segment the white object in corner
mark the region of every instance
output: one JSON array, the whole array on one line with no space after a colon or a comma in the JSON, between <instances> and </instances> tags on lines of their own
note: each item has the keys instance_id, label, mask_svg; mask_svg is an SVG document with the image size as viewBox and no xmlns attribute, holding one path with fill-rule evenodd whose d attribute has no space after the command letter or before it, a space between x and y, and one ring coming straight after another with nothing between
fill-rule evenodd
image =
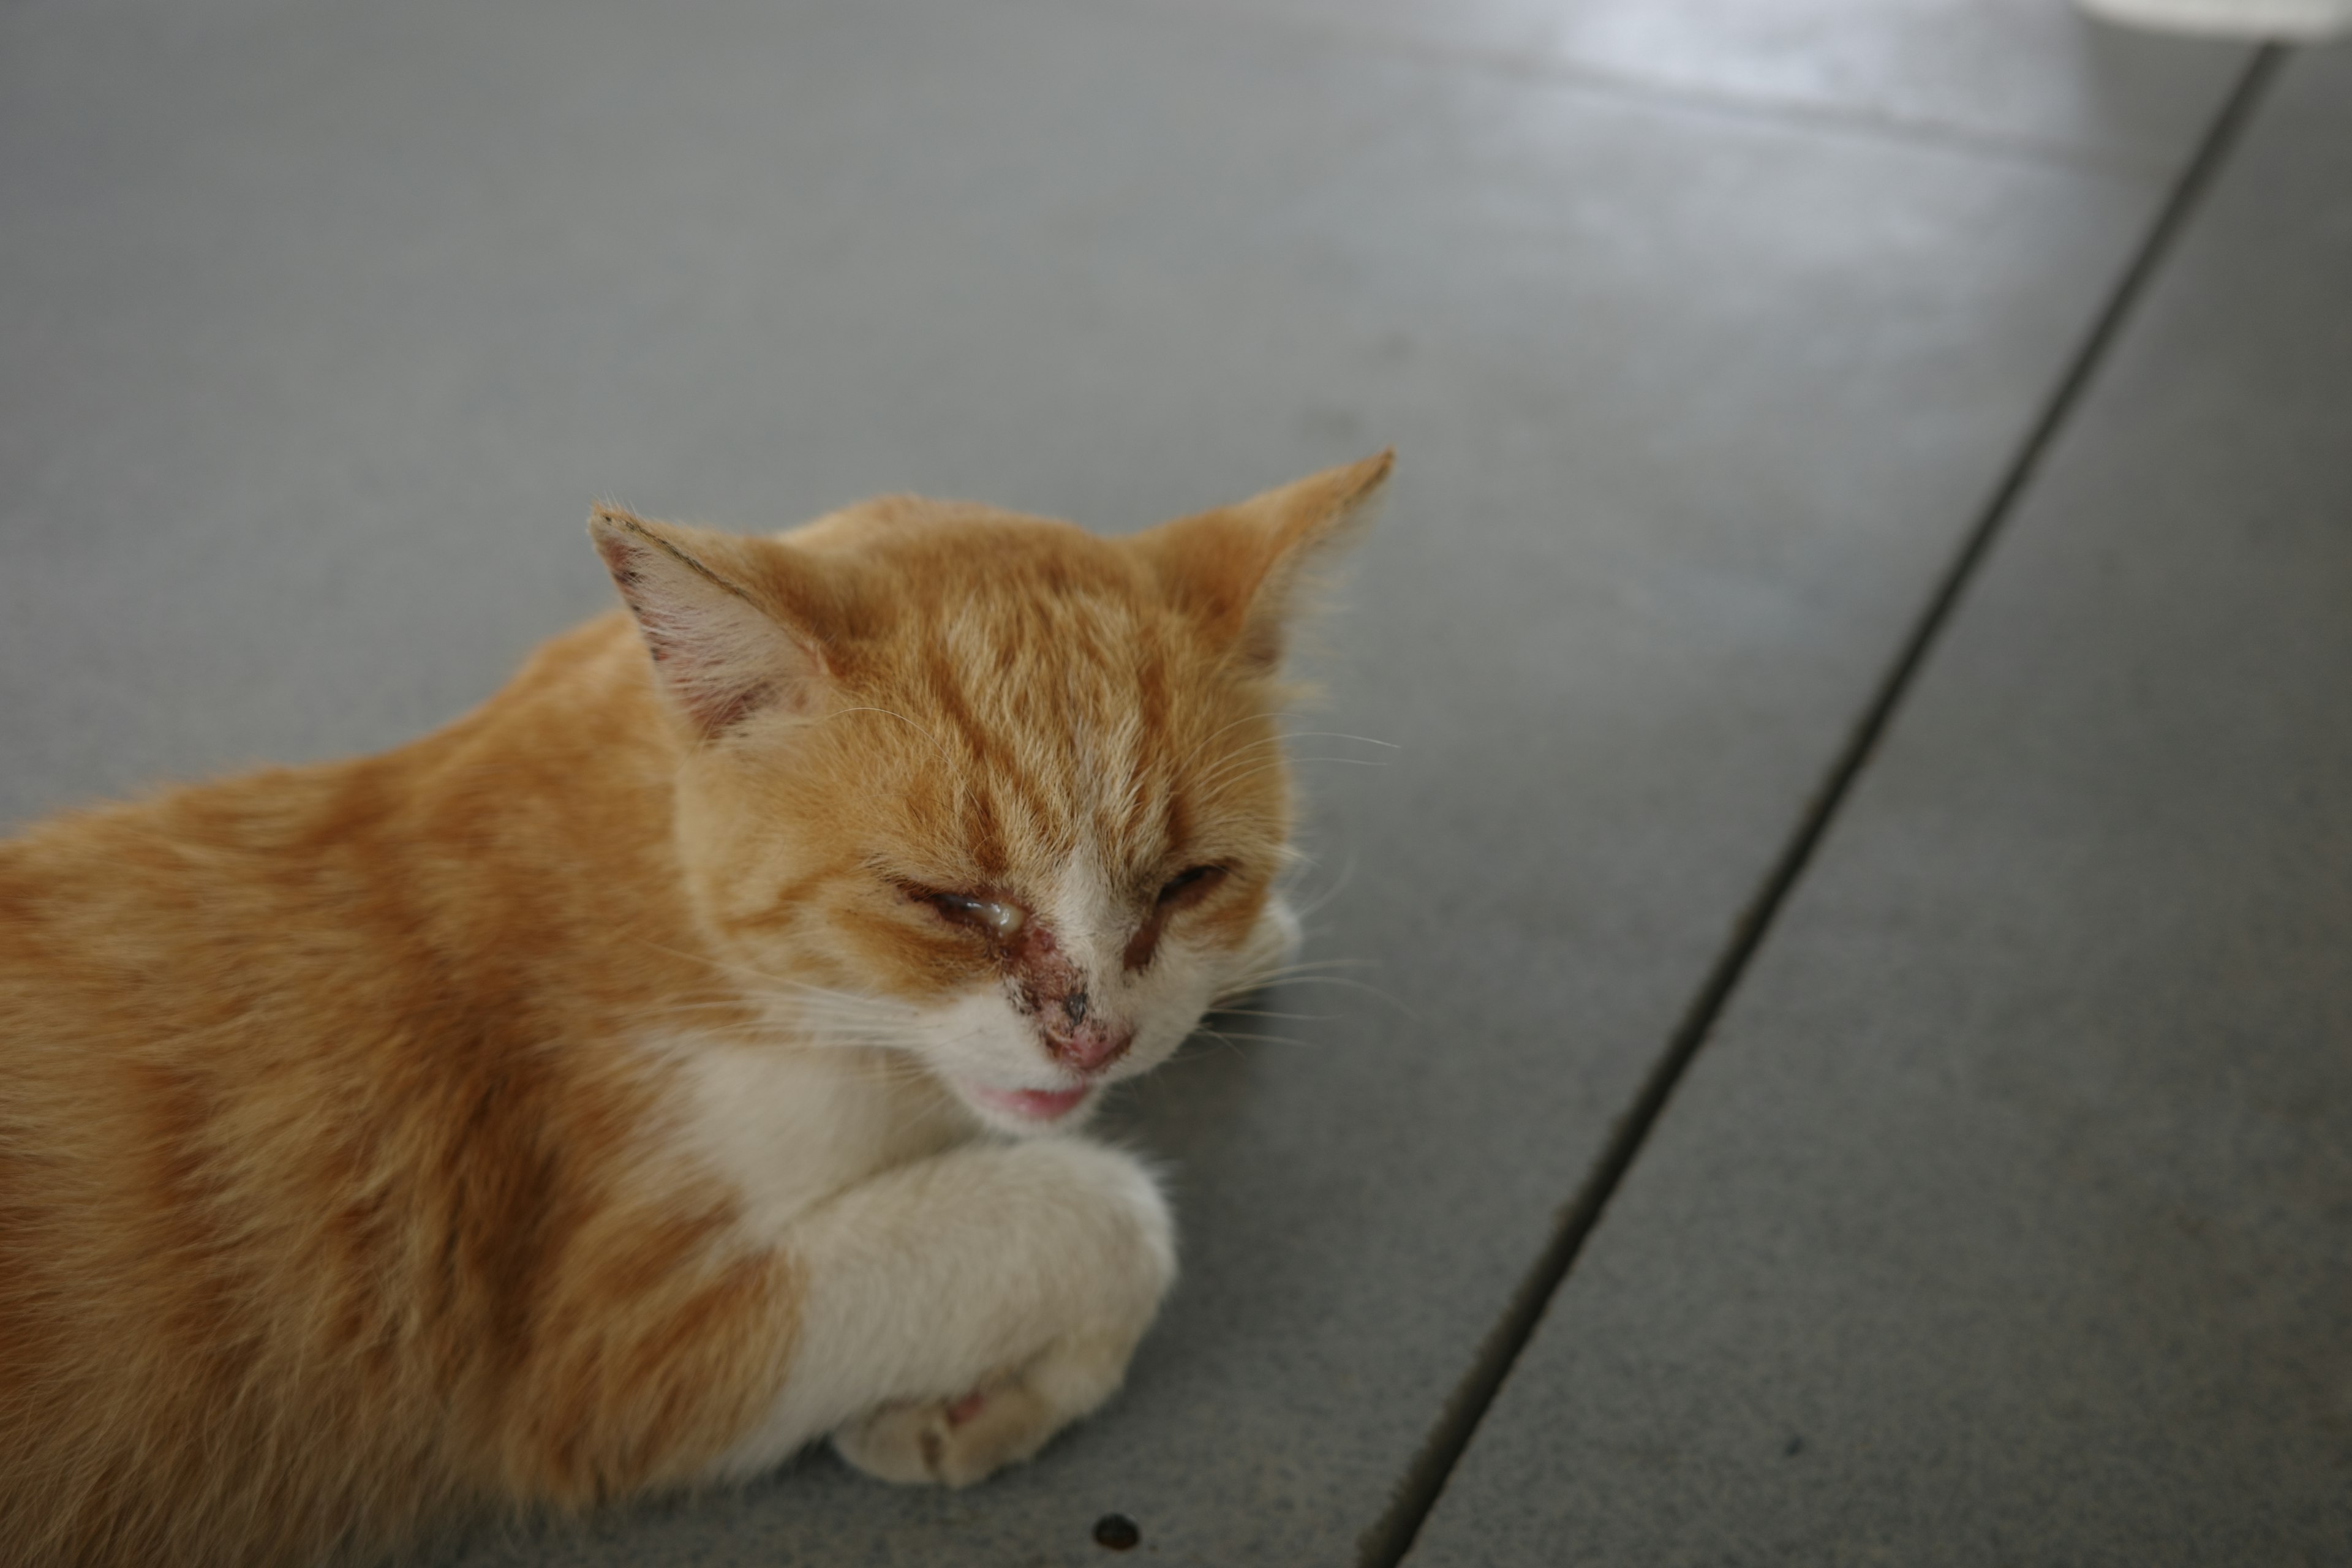
<instances>
[{"instance_id":1,"label":"white object in corner","mask_svg":"<svg viewBox=\"0 0 2352 1568\"><path fill-rule=\"evenodd\" d=\"M2231 37L2277 38L2308 42L2352 29L2352 0L2077 0L2084 12L2106 22L2146 28Z\"/></svg>"}]
</instances>

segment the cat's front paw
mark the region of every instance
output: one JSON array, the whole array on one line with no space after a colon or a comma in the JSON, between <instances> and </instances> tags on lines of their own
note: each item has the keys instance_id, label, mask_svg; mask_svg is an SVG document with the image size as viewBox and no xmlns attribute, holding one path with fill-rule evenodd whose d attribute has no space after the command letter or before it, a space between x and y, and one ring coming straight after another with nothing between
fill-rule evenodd
<instances>
[{"instance_id":1,"label":"cat's front paw","mask_svg":"<svg viewBox=\"0 0 2352 1568\"><path fill-rule=\"evenodd\" d=\"M1049 1408L1045 1401L1022 1379L1013 1378L950 1401L901 1402L885 1405L832 1435L835 1447L848 1462L877 1479L901 1484L969 1485L1003 1467L1030 1458L1070 1418Z\"/></svg>"},{"instance_id":2,"label":"cat's front paw","mask_svg":"<svg viewBox=\"0 0 2352 1568\"><path fill-rule=\"evenodd\" d=\"M1067 1339L1018 1372L991 1380L958 1398L891 1402L834 1432L833 1446L852 1465L881 1479L904 1484L969 1485L1008 1465L1030 1458L1062 1428L1097 1407L1118 1388L1134 1344L1133 1334Z\"/></svg>"}]
</instances>

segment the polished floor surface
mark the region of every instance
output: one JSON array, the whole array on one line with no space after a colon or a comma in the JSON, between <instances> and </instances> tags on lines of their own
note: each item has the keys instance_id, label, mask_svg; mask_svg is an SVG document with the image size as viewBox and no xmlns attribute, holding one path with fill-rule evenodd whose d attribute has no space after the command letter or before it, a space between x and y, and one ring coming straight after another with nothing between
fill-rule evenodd
<instances>
[{"instance_id":1,"label":"polished floor surface","mask_svg":"<svg viewBox=\"0 0 2352 1568\"><path fill-rule=\"evenodd\" d=\"M818 1454L747 1491L475 1548L489 1566L1111 1563L1094 1524L1121 1512L1160 1564L2330 1563L2352 1559L2352 48L2275 51L2105 31L2050 0L687 0L677 5L16 0L0 32L0 817L237 765L389 745L490 691L530 644L608 601L580 522L606 496L658 515L772 528L881 489L963 494L1122 531L1396 443L1397 493L1324 633L1302 769L1315 797L1312 952L1343 984L1291 985L1126 1094L1114 1122L1173 1172L1188 1270L1118 1404L1022 1470L956 1495L883 1489Z\"/></svg>"}]
</instances>

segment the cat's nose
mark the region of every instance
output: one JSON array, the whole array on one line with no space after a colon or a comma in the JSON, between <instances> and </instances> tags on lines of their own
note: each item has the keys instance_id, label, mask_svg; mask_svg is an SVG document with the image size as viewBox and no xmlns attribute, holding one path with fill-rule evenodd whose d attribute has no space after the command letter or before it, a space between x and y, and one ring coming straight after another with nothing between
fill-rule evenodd
<instances>
[{"instance_id":1,"label":"cat's nose","mask_svg":"<svg viewBox=\"0 0 2352 1568\"><path fill-rule=\"evenodd\" d=\"M1098 1016L1087 1016L1082 1005L1070 1012L1073 1026L1066 1031L1048 1033L1045 1045L1055 1058L1081 1073L1093 1074L1103 1070L1123 1055L1132 1043L1134 1030L1129 1026L1110 1023Z\"/></svg>"}]
</instances>

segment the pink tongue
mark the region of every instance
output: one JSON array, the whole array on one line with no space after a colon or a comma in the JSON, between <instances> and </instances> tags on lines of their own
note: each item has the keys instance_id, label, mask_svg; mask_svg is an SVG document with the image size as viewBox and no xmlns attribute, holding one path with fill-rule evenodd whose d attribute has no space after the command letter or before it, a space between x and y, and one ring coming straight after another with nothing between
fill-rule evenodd
<instances>
[{"instance_id":1,"label":"pink tongue","mask_svg":"<svg viewBox=\"0 0 2352 1568\"><path fill-rule=\"evenodd\" d=\"M1050 1121L1066 1114L1086 1098L1087 1090L1082 1087L1062 1090L981 1090L981 1097L993 1106L1033 1120Z\"/></svg>"}]
</instances>

